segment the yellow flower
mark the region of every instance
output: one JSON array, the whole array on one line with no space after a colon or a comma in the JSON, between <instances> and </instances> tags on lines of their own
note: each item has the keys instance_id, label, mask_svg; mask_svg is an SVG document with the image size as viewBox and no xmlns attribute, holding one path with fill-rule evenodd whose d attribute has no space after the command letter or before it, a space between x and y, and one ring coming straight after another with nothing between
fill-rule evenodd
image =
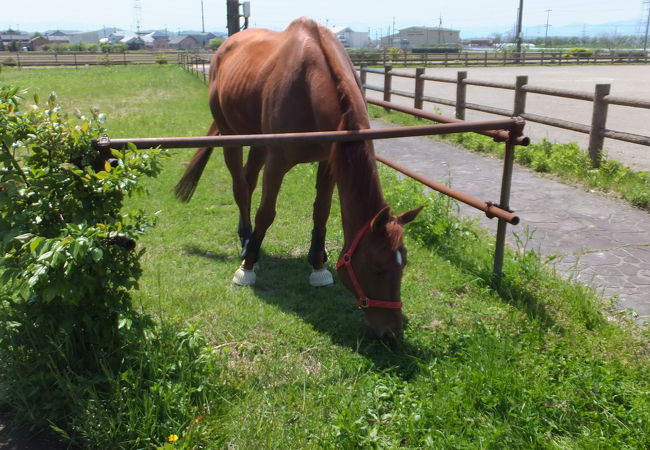
<instances>
[{"instance_id":1,"label":"yellow flower","mask_svg":"<svg viewBox=\"0 0 650 450\"><path fill-rule=\"evenodd\" d=\"M168 441L172 443L177 442L179 438L178 435L174 434L172 434L168 437Z\"/></svg>"}]
</instances>

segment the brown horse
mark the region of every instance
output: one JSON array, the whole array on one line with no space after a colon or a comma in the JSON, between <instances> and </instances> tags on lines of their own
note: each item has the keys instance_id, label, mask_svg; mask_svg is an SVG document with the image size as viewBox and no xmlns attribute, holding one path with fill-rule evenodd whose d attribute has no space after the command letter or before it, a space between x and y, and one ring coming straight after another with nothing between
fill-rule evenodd
<instances>
[{"instance_id":1,"label":"brown horse","mask_svg":"<svg viewBox=\"0 0 650 450\"><path fill-rule=\"evenodd\" d=\"M383 197L378 177L373 144L369 141L315 145L289 145L282 147L251 147L245 166L241 147L224 148L225 162L232 175L234 197L240 212L238 232L243 246L242 263L232 280L237 284L246 285L255 283L254 266L258 259L261 243L276 214L276 201L284 175L295 164L319 161L313 216L312 240L308 258L314 270L310 277L311 284L317 286L333 284L332 276L325 267L327 257L324 244L334 185L338 185L345 245L337 269L342 283L355 294L372 330L381 338L402 334L400 290L402 271L406 263L406 251L403 245L403 225L413 220L421 209L393 216ZM327 29L306 18L298 18L283 33L255 28L240 32L226 40L211 59L209 81L209 101L214 120L207 135L274 133L366 129L370 126L366 104L352 63L336 37ZM201 148L196 153L175 190L177 197L183 201L190 200L213 148ZM250 222L251 199L261 168L264 167L262 199L256 214L254 231Z\"/></svg>"}]
</instances>

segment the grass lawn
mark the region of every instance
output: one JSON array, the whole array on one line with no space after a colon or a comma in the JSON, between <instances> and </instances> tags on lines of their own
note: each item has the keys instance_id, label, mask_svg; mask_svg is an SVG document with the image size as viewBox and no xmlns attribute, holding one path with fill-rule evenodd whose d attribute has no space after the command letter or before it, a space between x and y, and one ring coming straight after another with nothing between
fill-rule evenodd
<instances>
[{"instance_id":1,"label":"grass lawn","mask_svg":"<svg viewBox=\"0 0 650 450\"><path fill-rule=\"evenodd\" d=\"M146 248L139 290L133 293L134 300L162 322L189 323L201 330L218 352L219 382L230 388L220 403L193 422L167 432L180 438L173 446L184 448L398 448L646 448L650 446L650 373L648 332L608 307L588 289L563 282L545 270L534 253L525 249L507 255L504 284L498 290L488 280L494 239L452 215L454 205L436 196L426 198L414 184L400 182L389 170L382 170L386 196L399 212L425 202L426 208L407 236L409 260L401 289L408 323L403 342L389 347L366 336L361 313L354 308L352 296L339 284L318 290L308 286L310 267L306 260L310 236L315 166L298 166L286 176L279 199L277 219L267 234L256 287L233 287L231 277L238 264L237 210L230 191L230 178L217 150L190 204L178 204L171 191L194 150L171 150L160 177L146 182L150 196L130 199L129 207L158 213L158 223L138 243ZM203 135L210 122L205 84L175 66L68 68L64 69L2 70L0 78L46 97L55 90L66 110L96 107L107 114L110 137ZM327 240L331 268L343 242L336 197ZM168 437L151 435L152 443L161 445Z\"/></svg>"}]
</instances>

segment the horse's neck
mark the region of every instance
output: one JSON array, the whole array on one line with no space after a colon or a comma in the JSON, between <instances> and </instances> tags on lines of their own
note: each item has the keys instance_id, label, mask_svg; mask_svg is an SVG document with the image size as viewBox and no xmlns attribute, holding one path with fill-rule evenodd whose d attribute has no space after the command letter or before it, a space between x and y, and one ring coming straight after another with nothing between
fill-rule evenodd
<instances>
[{"instance_id":1,"label":"horse's neck","mask_svg":"<svg viewBox=\"0 0 650 450\"><path fill-rule=\"evenodd\" d=\"M361 228L379 212L386 204L382 193L376 166L372 144L367 149L350 147L340 149L341 156L345 160L340 160L339 164L344 165L337 170L337 182L341 207L342 222L345 244L349 244ZM350 154L343 153L354 151L365 152L350 158Z\"/></svg>"}]
</instances>

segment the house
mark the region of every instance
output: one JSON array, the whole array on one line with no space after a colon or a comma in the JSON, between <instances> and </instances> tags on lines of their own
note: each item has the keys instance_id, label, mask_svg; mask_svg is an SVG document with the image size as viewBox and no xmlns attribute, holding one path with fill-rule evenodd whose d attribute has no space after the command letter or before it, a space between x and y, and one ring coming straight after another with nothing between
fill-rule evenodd
<instances>
[{"instance_id":1,"label":"house","mask_svg":"<svg viewBox=\"0 0 650 450\"><path fill-rule=\"evenodd\" d=\"M203 48L203 47L197 39L191 35L182 35L173 37L169 41L169 48L179 50L197 50Z\"/></svg>"},{"instance_id":2,"label":"house","mask_svg":"<svg viewBox=\"0 0 650 450\"><path fill-rule=\"evenodd\" d=\"M2 31L0 33L0 50L14 51L18 51L29 46L30 36L27 34L19 31L8 29L10 30Z\"/></svg>"},{"instance_id":3,"label":"house","mask_svg":"<svg viewBox=\"0 0 650 450\"><path fill-rule=\"evenodd\" d=\"M53 46L59 44L69 44L70 40L69 36L61 33L57 34L49 34L38 36L30 40L30 49L34 51L42 51L45 46Z\"/></svg>"},{"instance_id":4,"label":"house","mask_svg":"<svg viewBox=\"0 0 650 450\"><path fill-rule=\"evenodd\" d=\"M369 32L354 32L351 28L347 27L331 27L330 29L339 40L345 48L367 48L369 45Z\"/></svg>"},{"instance_id":5,"label":"house","mask_svg":"<svg viewBox=\"0 0 650 450\"><path fill-rule=\"evenodd\" d=\"M382 45L386 47L401 47L407 49L422 47L434 46L455 45L459 44L460 38L460 31L456 30L439 27L410 27L401 30L396 34L385 37L381 39Z\"/></svg>"},{"instance_id":6,"label":"house","mask_svg":"<svg viewBox=\"0 0 650 450\"><path fill-rule=\"evenodd\" d=\"M155 31L140 36L144 43L145 48L152 49L165 49L169 48L169 38L166 32L160 31Z\"/></svg>"},{"instance_id":7,"label":"house","mask_svg":"<svg viewBox=\"0 0 650 450\"><path fill-rule=\"evenodd\" d=\"M193 33L189 35L195 38L201 47L202 48L203 48L207 47L210 41L211 40L217 37L215 34L209 32L206 32L202 33Z\"/></svg>"}]
</instances>

